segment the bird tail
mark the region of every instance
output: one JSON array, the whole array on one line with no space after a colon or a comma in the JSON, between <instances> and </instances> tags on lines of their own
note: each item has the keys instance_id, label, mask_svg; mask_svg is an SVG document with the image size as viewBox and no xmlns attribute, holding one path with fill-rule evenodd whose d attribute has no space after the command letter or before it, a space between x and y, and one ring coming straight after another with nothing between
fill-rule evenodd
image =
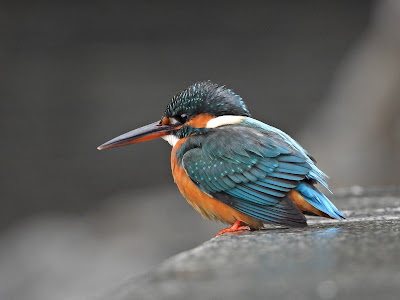
<instances>
[{"instance_id":1,"label":"bird tail","mask_svg":"<svg viewBox=\"0 0 400 300\"><path fill-rule=\"evenodd\" d=\"M300 182L300 184L295 188L308 203L320 211L335 219L344 219L346 218L324 194L311 184L306 182Z\"/></svg>"}]
</instances>

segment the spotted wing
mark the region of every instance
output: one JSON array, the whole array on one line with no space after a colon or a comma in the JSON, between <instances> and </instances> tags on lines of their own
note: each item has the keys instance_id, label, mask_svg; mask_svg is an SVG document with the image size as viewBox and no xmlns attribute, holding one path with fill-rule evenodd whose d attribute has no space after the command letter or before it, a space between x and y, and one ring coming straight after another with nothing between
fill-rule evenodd
<instances>
[{"instance_id":1,"label":"spotted wing","mask_svg":"<svg viewBox=\"0 0 400 300\"><path fill-rule=\"evenodd\" d=\"M265 222L290 226L306 226L306 220L304 216L290 198L288 194L291 190L297 187L300 181L304 179L311 168L306 161L306 157L285 143L283 139L276 135L261 133L255 129L242 126L224 126L216 129L207 135L198 146L186 152L182 158L182 163L185 170L194 183L203 191L218 200L245 214Z\"/></svg>"}]
</instances>

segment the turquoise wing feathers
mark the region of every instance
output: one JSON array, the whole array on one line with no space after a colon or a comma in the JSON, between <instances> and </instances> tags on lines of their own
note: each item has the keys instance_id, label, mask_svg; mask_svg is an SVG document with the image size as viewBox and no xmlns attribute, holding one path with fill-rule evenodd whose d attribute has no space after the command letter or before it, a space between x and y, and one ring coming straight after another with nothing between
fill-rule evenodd
<instances>
[{"instance_id":1,"label":"turquoise wing feathers","mask_svg":"<svg viewBox=\"0 0 400 300\"><path fill-rule=\"evenodd\" d=\"M300 145L293 144L281 134L264 128L260 130L258 122L250 123L253 119L247 118L244 124L224 126L207 133L206 138L201 135L190 137L177 155L187 174L201 190L218 200L245 214L265 222L290 226L306 226L306 219L288 195L290 190L298 188L300 182L314 180L325 184L323 173L317 169L314 163L305 151L299 151ZM303 190L305 186L300 186ZM323 203L320 207L324 207Z\"/></svg>"},{"instance_id":2,"label":"turquoise wing feathers","mask_svg":"<svg viewBox=\"0 0 400 300\"><path fill-rule=\"evenodd\" d=\"M330 192L326 179L328 176L317 167L314 160L301 145L284 132L274 127L251 118L246 118L243 123L244 126L257 129L265 133L272 132L280 136L287 144L300 153L306 158L306 162L311 168L310 172L306 176L306 178L311 180L311 183L303 181L295 188L303 197L306 201L316 208L333 218L340 219L346 219L345 215L341 213L329 199L312 184L313 182L317 182L322 185Z\"/></svg>"},{"instance_id":3,"label":"turquoise wing feathers","mask_svg":"<svg viewBox=\"0 0 400 300\"><path fill-rule=\"evenodd\" d=\"M256 129L264 133L269 134L274 134L279 137L287 143L291 147L305 158L307 163L311 168L310 172L305 176L309 179L312 179L323 185L326 189L330 191L326 180L329 177L323 172L315 165L314 160L300 144L284 132L274 127L264 123L252 118L246 118L242 125L245 126Z\"/></svg>"},{"instance_id":4,"label":"turquoise wing feathers","mask_svg":"<svg viewBox=\"0 0 400 300\"><path fill-rule=\"evenodd\" d=\"M266 222L291 226L306 226L305 218L288 196L289 191L297 186L299 181L304 179L311 169L304 157L280 141L272 139L268 135L260 134L256 129L240 126L226 126L208 134L206 138L195 136L188 139L186 150L182 157L182 164L185 170L194 183L204 192L220 201L245 214Z\"/></svg>"}]
</instances>

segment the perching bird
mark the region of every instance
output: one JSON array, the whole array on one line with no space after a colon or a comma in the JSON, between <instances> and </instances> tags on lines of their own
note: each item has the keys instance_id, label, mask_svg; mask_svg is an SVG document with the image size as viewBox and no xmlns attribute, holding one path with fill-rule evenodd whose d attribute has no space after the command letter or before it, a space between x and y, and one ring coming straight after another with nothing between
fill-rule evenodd
<instances>
[{"instance_id":1,"label":"perching bird","mask_svg":"<svg viewBox=\"0 0 400 300\"><path fill-rule=\"evenodd\" d=\"M205 218L232 225L217 234L242 230L257 230L263 228L264 223L268 223L293 227L301 227L308 226L304 214L340 219L346 218L323 193L314 186L318 182L327 188L326 175L316 167L314 159L292 138L280 130L252 118L241 97L229 89L208 81L196 83L174 96L168 105L160 121L156 122L121 135L99 146L99 150L141 142L161 137L172 145L171 164L173 177L181 193L194 208L198 212Z\"/></svg>"}]
</instances>

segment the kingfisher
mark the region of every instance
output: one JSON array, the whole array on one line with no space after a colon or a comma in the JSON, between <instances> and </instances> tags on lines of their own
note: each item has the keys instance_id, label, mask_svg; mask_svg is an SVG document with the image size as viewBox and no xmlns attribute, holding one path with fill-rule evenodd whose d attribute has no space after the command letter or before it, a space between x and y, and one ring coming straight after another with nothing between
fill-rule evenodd
<instances>
[{"instance_id":1,"label":"kingfisher","mask_svg":"<svg viewBox=\"0 0 400 300\"><path fill-rule=\"evenodd\" d=\"M315 185L319 183L329 190L326 180L327 176L317 167L314 158L297 142L283 131L252 118L242 98L230 89L208 81L195 83L173 97L160 120L121 135L99 146L100 150L142 142L162 137L172 146L171 159L172 176L181 193L197 212L207 219L224 223L231 226L220 231L217 235L245 230L261 230L266 223L289 227L307 227L306 215L312 215L335 219L345 219L345 217L335 206Z\"/></svg>"}]
</instances>

